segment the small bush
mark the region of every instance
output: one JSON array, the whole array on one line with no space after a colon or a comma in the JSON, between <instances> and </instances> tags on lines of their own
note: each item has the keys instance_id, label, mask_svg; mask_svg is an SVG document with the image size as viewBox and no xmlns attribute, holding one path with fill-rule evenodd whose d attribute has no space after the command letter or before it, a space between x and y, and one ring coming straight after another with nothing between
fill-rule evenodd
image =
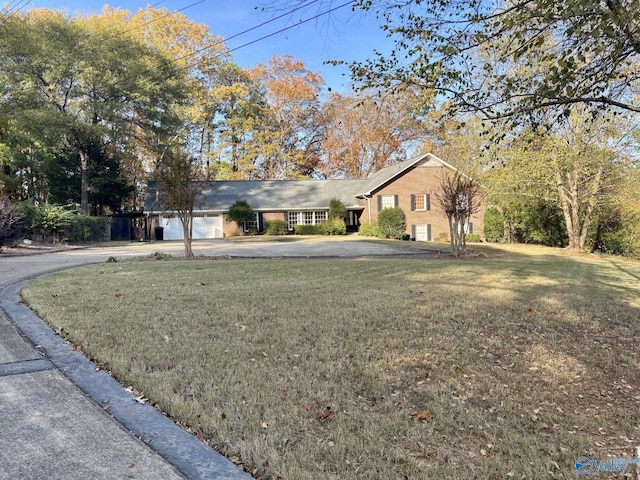
<instances>
[{"instance_id":1,"label":"small bush","mask_svg":"<svg viewBox=\"0 0 640 480\"><path fill-rule=\"evenodd\" d=\"M402 209L398 207L386 208L379 212L378 217L378 226L381 234L385 238L402 239L406 233L406 218Z\"/></svg>"},{"instance_id":2,"label":"small bush","mask_svg":"<svg viewBox=\"0 0 640 480\"><path fill-rule=\"evenodd\" d=\"M474 242L476 243L481 242L481 239L479 234L466 234L465 239L466 242Z\"/></svg>"},{"instance_id":3,"label":"small bush","mask_svg":"<svg viewBox=\"0 0 640 480\"><path fill-rule=\"evenodd\" d=\"M442 242L448 242L448 240L449 234L446 232L440 232L438 236L438 240Z\"/></svg>"},{"instance_id":4,"label":"small bush","mask_svg":"<svg viewBox=\"0 0 640 480\"><path fill-rule=\"evenodd\" d=\"M370 223L364 223L360 225L359 232L360 236L372 237L376 237L381 238L382 236L379 229L377 222L372 222Z\"/></svg>"},{"instance_id":5,"label":"small bush","mask_svg":"<svg viewBox=\"0 0 640 480\"><path fill-rule=\"evenodd\" d=\"M333 218L319 225L319 230L322 235L346 235L346 225L343 219L339 218Z\"/></svg>"},{"instance_id":6,"label":"small bush","mask_svg":"<svg viewBox=\"0 0 640 480\"><path fill-rule=\"evenodd\" d=\"M115 263L119 262L119 258L114 256L109 256L105 262L106 263Z\"/></svg>"},{"instance_id":7,"label":"small bush","mask_svg":"<svg viewBox=\"0 0 640 480\"><path fill-rule=\"evenodd\" d=\"M299 235L316 235L320 234L320 225L294 225L294 234Z\"/></svg>"},{"instance_id":8,"label":"small bush","mask_svg":"<svg viewBox=\"0 0 640 480\"><path fill-rule=\"evenodd\" d=\"M150 258L160 261L165 261L172 257L171 256L170 254L163 252L157 251L149 255L149 259Z\"/></svg>"},{"instance_id":9,"label":"small bush","mask_svg":"<svg viewBox=\"0 0 640 480\"><path fill-rule=\"evenodd\" d=\"M265 235L270 235L274 236L281 235L288 235L288 223L284 220L270 220L265 222L265 229L264 231Z\"/></svg>"}]
</instances>

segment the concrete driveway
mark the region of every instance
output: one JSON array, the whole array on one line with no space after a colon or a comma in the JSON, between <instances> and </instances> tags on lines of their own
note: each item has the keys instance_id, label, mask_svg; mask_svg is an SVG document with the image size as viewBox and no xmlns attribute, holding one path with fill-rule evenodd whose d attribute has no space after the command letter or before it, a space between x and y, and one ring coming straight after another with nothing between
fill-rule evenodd
<instances>
[{"instance_id":1,"label":"concrete driveway","mask_svg":"<svg viewBox=\"0 0 640 480\"><path fill-rule=\"evenodd\" d=\"M244 479L251 478L226 459L177 426L153 407L137 402L134 395L126 390L105 372L100 370L53 332L19 300L19 291L27 280L51 272L91 263L102 262L112 256L122 259L147 255L158 251L180 256L184 253L182 242L157 242L77 249L26 256L0 256L0 478L56 479ZM416 245L398 248L381 243L352 241L328 241L302 238L268 242L216 240L194 241L193 248L196 255L255 257L351 257L424 253L429 251Z\"/></svg>"}]
</instances>

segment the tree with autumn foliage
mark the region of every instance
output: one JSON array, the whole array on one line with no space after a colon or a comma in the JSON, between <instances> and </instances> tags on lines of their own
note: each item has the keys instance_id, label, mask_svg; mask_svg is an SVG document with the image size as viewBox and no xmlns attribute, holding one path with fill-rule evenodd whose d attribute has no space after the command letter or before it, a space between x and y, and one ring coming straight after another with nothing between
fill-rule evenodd
<instances>
[{"instance_id":1,"label":"tree with autumn foliage","mask_svg":"<svg viewBox=\"0 0 640 480\"><path fill-rule=\"evenodd\" d=\"M219 81L217 86L212 89L210 96L211 106L209 111L215 113L211 119L213 127L212 136L207 137L207 141L215 143L208 161L210 170L217 179L249 180L261 177L258 166L260 155L259 146L255 140L255 133L263 123L266 112L264 92L259 83L252 79L249 73L231 62L227 62L221 66L218 76Z\"/></svg>"},{"instance_id":2,"label":"tree with autumn foliage","mask_svg":"<svg viewBox=\"0 0 640 480\"><path fill-rule=\"evenodd\" d=\"M279 179L306 178L313 173L319 161L321 142L323 134L322 124L319 120L320 112L319 94L324 81L320 75L306 69L304 63L289 56L274 56L266 65L260 64L250 71L253 79L264 89L266 102L261 111L261 123L257 125L253 133L253 141L257 148L256 168L260 173L261 179Z\"/></svg>"},{"instance_id":3,"label":"tree with autumn foliage","mask_svg":"<svg viewBox=\"0 0 640 480\"><path fill-rule=\"evenodd\" d=\"M405 158L407 150L426 135L421 123L425 103L429 96L419 97L416 92L407 91L397 95L377 96L370 92L346 96L336 93L332 94L324 106L324 114L327 127L322 143L323 152L322 159L316 169L316 173L325 178L366 178L376 171Z\"/></svg>"}]
</instances>

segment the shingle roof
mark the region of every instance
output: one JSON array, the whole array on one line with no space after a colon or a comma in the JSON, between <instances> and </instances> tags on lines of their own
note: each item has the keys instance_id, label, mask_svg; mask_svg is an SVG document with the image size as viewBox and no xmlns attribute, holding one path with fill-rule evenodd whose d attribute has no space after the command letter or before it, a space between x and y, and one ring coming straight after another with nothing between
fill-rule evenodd
<instances>
[{"instance_id":1,"label":"shingle roof","mask_svg":"<svg viewBox=\"0 0 640 480\"><path fill-rule=\"evenodd\" d=\"M327 209L331 199L336 198L349 208L363 208L362 202L354 196L354 192L362 189L367 180L251 180L249 181L221 181L207 182L196 204L198 210L218 212L226 212L238 199L246 200L253 210L260 211ZM163 209L161 205L154 205L156 187L155 182L151 182L148 187L148 193L145 203L145 211L153 210L158 211Z\"/></svg>"}]
</instances>

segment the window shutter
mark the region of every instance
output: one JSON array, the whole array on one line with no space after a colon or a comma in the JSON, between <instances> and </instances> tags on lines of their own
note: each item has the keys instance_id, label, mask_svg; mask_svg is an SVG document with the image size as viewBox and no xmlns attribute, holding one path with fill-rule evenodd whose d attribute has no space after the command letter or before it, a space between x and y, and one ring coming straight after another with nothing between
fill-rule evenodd
<instances>
[{"instance_id":1,"label":"window shutter","mask_svg":"<svg viewBox=\"0 0 640 480\"><path fill-rule=\"evenodd\" d=\"M430 194L426 194L425 197L425 208L426 210L430 210Z\"/></svg>"},{"instance_id":2,"label":"window shutter","mask_svg":"<svg viewBox=\"0 0 640 480\"><path fill-rule=\"evenodd\" d=\"M381 195L377 195L377 203L378 211L379 213L382 209L382 197Z\"/></svg>"},{"instance_id":3,"label":"window shutter","mask_svg":"<svg viewBox=\"0 0 640 480\"><path fill-rule=\"evenodd\" d=\"M468 227L468 232L469 234L473 234L473 223L469 222Z\"/></svg>"},{"instance_id":4,"label":"window shutter","mask_svg":"<svg viewBox=\"0 0 640 480\"><path fill-rule=\"evenodd\" d=\"M257 215L257 228L258 232L262 232L264 229L264 224L263 213L261 212L260 211Z\"/></svg>"},{"instance_id":5,"label":"window shutter","mask_svg":"<svg viewBox=\"0 0 640 480\"><path fill-rule=\"evenodd\" d=\"M411 211L415 211L415 195L413 194L411 194Z\"/></svg>"},{"instance_id":6,"label":"window shutter","mask_svg":"<svg viewBox=\"0 0 640 480\"><path fill-rule=\"evenodd\" d=\"M416 225L412 224L411 227L411 238L412 240L416 240Z\"/></svg>"},{"instance_id":7,"label":"window shutter","mask_svg":"<svg viewBox=\"0 0 640 480\"><path fill-rule=\"evenodd\" d=\"M427 224L427 241L431 241L432 240L431 231L431 224Z\"/></svg>"},{"instance_id":8,"label":"window shutter","mask_svg":"<svg viewBox=\"0 0 640 480\"><path fill-rule=\"evenodd\" d=\"M398 205L398 195L394 195L394 207L398 207L399 203Z\"/></svg>"}]
</instances>

